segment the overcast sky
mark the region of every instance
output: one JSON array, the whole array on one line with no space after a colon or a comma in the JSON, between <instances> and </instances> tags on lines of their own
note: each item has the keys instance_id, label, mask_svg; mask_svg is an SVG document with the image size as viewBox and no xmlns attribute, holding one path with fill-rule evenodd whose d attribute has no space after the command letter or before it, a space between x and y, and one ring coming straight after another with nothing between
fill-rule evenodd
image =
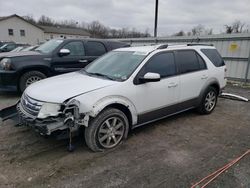
<instances>
[{"instance_id":1,"label":"overcast sky","mask_svg":"<svg viewBox=\"0 0 250 188\"><path fill-rule=\"evenodd\" d=\"M80 23L83 22L90 22L96 19L108 27L119 28L125 27L130 28L135 28L141 31L144 31L148 28L152 35L154 24L154 12L155 0L38 0L0 0L0 16L5 16L13 14L24 15L31 15L37 19L42 15L48 16L56 20L73 19ZM245 23L250 30L250 0L159 0L159 6L158 35L163 36L169 35L179 31L180 30L188 31L193 27L199 24L203 25L207 28L213 28L215 34L224 31L224 25L229 24L236 20L239 20Z\"/></svg>"}]
</instances>

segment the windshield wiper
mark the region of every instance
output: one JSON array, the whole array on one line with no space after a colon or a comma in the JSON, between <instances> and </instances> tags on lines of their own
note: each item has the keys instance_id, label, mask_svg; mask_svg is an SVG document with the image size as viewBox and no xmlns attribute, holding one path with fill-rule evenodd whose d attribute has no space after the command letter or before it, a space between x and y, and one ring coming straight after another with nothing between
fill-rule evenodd
<instances>
[{"instance_id":1,"label":"windshield wiper","mask_svg":"<svg viewBox=\"0 0 250 188\"><path fill-rule=\"evenodd\" d=\"M116 79L107 75L100 73L99 73L95 72L97 73L93 72L95 73L85 71L86 73L90 75L94 75L104 77L110 80L116 80Z\"/></svg>"}]
</instances>

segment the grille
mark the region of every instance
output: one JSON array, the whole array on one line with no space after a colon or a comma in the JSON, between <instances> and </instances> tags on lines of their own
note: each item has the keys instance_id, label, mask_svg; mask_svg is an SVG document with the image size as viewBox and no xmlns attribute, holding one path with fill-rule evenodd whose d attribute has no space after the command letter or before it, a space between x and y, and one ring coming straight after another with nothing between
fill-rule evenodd
<instances>
[{"instance_id":1,"label":"grille","mask_svg":"<svg viewBox=\"0 0 250 188\"><path fill-rule=\"evenodd\" d=\"M40 110L43 103L37 100L31 98L27 95L24 93L22 96L21 100L21 104L24 111L27 111L25 112L33 116L37 116Z\"/></svg>"}]
</instances>

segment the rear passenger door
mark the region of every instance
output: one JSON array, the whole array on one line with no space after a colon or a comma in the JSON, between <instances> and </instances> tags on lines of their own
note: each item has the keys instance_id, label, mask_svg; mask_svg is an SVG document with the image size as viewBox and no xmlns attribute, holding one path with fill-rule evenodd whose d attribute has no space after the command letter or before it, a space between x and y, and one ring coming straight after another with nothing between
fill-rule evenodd
<instances>
[{"instance_id":1,"label":"rear passenger door","mask_svg":"<svg viewBox=\"0 0 250 188\"><path fill-rule=\"evenodd\" d=\"M194 50L177 50L179 51L175 51L175 57L178 67L178 73L180 76L180 102L183 102L188 101L194 99L198 97L200 93L202 88L206 81L209 75L205 62L199 54Z\"/></svg>"},{"instance_id":2,"label":"rear passenger door","mask_svg":"<svg viewBox=\"0 0 250 188\"><path fill-rule=\"evenodd\" d=\"M105 46L102 42L98 41L88 41L86 42L85 43L86 52L86 56L85 58L87 62L87 63L91 63L92 61L101 56L107 52L107 50Z\"/></svg>"}]
</instances>

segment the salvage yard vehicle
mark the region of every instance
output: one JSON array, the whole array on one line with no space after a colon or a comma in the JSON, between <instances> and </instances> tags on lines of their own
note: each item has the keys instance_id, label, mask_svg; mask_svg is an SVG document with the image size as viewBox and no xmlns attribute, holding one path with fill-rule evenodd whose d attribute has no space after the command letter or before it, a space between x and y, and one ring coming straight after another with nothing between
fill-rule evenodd
<instances>
[{"instance_id":1,"label":"salvage yard vehicle","mask_svg":"<svg viewBox=\"0 0 250 188\"><path fill-rule=\"evenodd\" d=\"M225 74L226 68L224 62L214 46L195 44L186 44L184 45L161 45L125 48L120 48L108 53L95 61L80 71L66 74L46 79L33 84L26 89L17 105L18 112L21 122L29 125L43 135L50 135L56 132L70 130L70 133L78 131L81 126L85 128L84 134L87 146L94 151L100 151L116 147L122 140L126 138L130 130L139 126L191 109L196 109L202 114L210 114L215 108L217 101L217 97L226 84Z\"/></svg>"},{"instance_id":2,"label":"salvage yard vehicle","mask_svg":"<svg viewBox=\"0 0 250 188\"><path fill-rule=\"evenodd\" d=\"M130 46L125 43L113 41L92 39L55 39L47 42L43 44L37 48L33 51L22 51L18 53L14 53L4 54L4 58L0 58L0 87L6 87L13 86L22 92L31 84L42 79L52 76L64 73L76 71L81 69L94 60L107 52L117 48L125 47Z\"/></svg>"},{"instance_id":3,"label":"salvage yard vehicle","mask_svg":"<svg viewBox=\"0 0 250 188\"><path fill-rule=\"evenodd\" d=\"M19 44L12 42L8 42L4 44L0 47L0 53L3 52L9 52L13 50L18 47L25 46L27 46L27 44Z\"/></svg>"}]
</instances>

